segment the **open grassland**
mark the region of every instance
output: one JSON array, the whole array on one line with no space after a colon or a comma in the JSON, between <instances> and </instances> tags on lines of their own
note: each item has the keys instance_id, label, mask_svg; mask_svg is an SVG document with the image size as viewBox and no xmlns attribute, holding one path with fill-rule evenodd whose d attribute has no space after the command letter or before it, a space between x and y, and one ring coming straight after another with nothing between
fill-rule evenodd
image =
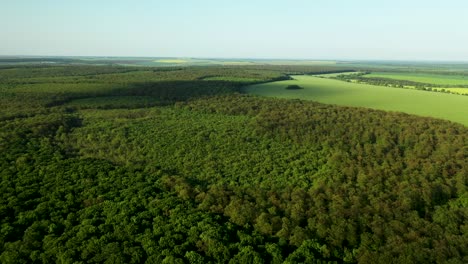
<instances>
[{"instance_id":1,"label":"open grassland","mask_svg":"<svg viewBox=\"0 0 468 264\"><path fill-rule=\"evenodd\" d=\"M355 75L360 73L362 72L357 72L354 71L350 72L343 72L335 73L319 74L314 76L325 78L334 78L339 76L350 75Z\"/></svg>"},{"instance_id":2,"label":"open grassland","mask_svg":"<svg viewBox=\"0 0 468 264\"><path fill-rule=\"evenodd\" d=\"M460 75L450 75L436 74L414 73L403 73L397 72L399 73L391 72L377 72L364 75L364 77L373 78L385 78L399 80L404 80L423 83L438 85L448 85L452 86L463 85L468 85L468 76Z\"/></svg>"},{"instance_id":3,"label":"open grassland","mask_svg":"<svg viewBox=\"0 0 468 264\"><path fill-rule=\"evenodd\" d=\"M310 76L293 76L294 80L281 81L250 86L244 89L249 93L264 96L281 98L313 100L318 102L348 106L364 107L392 111L396 111L425 116L439 118L461 123L468 126L468 97L450 94L421 91L409 89L399 89L379 86L351 83L331 79L321 78ZM300 86L305 89L295 90L288 90L284 88L288 86L295 84Z\"/></svg>"}]
</instances>

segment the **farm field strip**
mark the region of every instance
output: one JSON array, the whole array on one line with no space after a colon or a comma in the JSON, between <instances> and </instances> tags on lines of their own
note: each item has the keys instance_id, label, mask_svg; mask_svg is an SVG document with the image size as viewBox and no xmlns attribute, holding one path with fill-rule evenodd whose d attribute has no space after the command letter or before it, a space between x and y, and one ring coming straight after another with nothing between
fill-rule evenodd
<instances>
[{"instance_id":1,"label":"farm field strip","mask_svg":"<svg viewBox=\"0 0 468 264\"><path fill-rule=\"evenodd\" d=\"M468 97L459 95L431 92L408 89L399 89L381 86L352 83L331 79L308 76L292 76L294 80L281 81L250 86L246 87L244 91L248 93L262 96L282 98L311 100L323 103L347 106L362 107L391 111L405 112L405 113L438 118L460 123L468 126ZM298 90L288 90L284 88L289 85L293 85L295 84L305 88Z\"/></svg>"},{"instance_id":2,"label":"farm field strip","mask_svg":"<svg viewBox=\"0 0 468 264\"><path fill-rule=\"evenodd\" d=\"M360 72L355 71L357 72L348 72L332 73L323 74L313 75L317 77L328 78L333 78L338 76L347 75L354 75L360 73Z\"/></svg>"},{"instance_id":3,"label":"farm field strip","mask_svg":"<svg viewBox=\"0 0 468 264\"><path fill-rule=\"evenodd\" d=\"M449 85L453 86L462 85L468 85L468 76L460 75L450 75L434 74L412 73L403 73L381 72L374 72L362 76L368 78L385 78L399 80L404 80L423 83L438 85Z\"/></svg>"}]
</instances>

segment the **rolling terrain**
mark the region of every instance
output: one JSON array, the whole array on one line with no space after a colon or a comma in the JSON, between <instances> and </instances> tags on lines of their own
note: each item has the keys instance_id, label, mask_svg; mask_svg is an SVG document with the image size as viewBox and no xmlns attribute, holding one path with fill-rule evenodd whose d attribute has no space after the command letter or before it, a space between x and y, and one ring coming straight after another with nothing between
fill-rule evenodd
<instances>
[{"instance_id":1,"label":"rolling terrain","mask_svg":"<svg viewBox=\"0 0 468 264\"><path fill-rule=\"evenodd\" d=\"M289 80L256 85L245 88L245 92L252 94L280 98L311 100L324 103L360 107L365 107L390 111L396 111L425 116L445 119L463 124L468 126L468 97L464 96L434 92L420 91L412 89L405 89L393 88L382 86L343 82L343 81L313 76L293 76L293 80ZM300 90L286 90L286 86L295 84L304 88Z\"/></svg>"},{"instance_id":2,"label":"rolling terrain","mask_svg":"<svg viewBox=\"0 0 468 264\"><path fill-rule=\"evenodd\" d=\"M468 127L456 122L402 113L404 107L412 111L427 111L428 116L451 115L453 121L463 122L467 97L442 93L348 83L343 81L309 76L295 76L296 80L288 80L290 75L341 73L360 70L332 65L269 65L186 67L134 67L91 65L10 65L0 67L0 263L401 263L468 263ZM277 98L243 94L245 86L247 91ZM293 83L304 89L284 89ZM339 106L337 100L345 105L357 105L366 107ZM368 108L389 107L385 111ZM437 107L436 99L444 103Z\"/></svg>"}]
</instances>

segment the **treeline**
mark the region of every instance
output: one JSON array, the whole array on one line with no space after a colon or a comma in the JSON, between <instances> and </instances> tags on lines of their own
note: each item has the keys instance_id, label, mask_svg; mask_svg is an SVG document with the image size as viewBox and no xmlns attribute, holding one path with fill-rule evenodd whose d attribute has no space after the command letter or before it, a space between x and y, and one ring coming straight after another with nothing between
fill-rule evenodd
<instances>
[{"instance_id":1,"label":"treeline","mask_svg":"<svg viewBox=\"0 0 468 264\"><path fill-rule=\"evenodd\" d=\"M423 83L405 80L400 80L388 78L373 77L369 77L365 76L371 72L363 72L359 73L350 75L339 75L333 78L336 79L346 81L354 81L360 83L364 83L373 85L384 86L394 87L401 88L410 87L414 87L414 89L423 90L427 89L431 87L440 87L433 84Z\"/></svg>"},{"instance_id":2,"label":"treeline","mask_svg":"<svg viewBox=\"0 0 468 264\"><path fill-rule=\"evenodd\" d=\"M336 76L331 78L335 79L348 82L354 82L374 85L401 88L406 88L427 91L441 92L459 94L443 88L452 88L454 85L445 85L425 83L418 82L406 80L401 80L389 78L374 77L370 77L364 76L371 72L361 72L354 74L345 74ZM468 85L456 85L457 87L462 88L468 88Z\"/></svg>"}]
</instances>

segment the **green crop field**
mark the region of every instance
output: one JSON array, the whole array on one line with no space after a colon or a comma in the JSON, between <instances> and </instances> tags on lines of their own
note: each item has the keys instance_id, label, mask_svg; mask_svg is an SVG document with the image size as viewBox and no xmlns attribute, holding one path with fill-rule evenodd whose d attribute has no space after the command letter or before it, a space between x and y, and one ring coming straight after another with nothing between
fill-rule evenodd
<instances>
[{"instance_id":1,"label":"green crop field","mask_svg":"<svg viewBox=\"0 0 468 264\"><path fill-rule=\"evenodd\" d=\"M409 89L401 89L370 85L350 83L337 80L307 76L293 76L294 80L281 81L250 86L244 89L246 92L257 95L282 98L313 100L318 102L348 106L364 107L390 111L396 111L425 116L439 118L461 123L468 126L468 97L464 96L434 92L421 91ZM305 89L299 90L288 90L284 88L294 84L299 85Z\"/></svg>"},{"instance_id":2,"label":"green crop field","mask_svg":"<svg viewBox=\"0 0 468 264\"><path fill-rule=\"evenodd\" d=\"M367 75L364 75L364 77L375 78L384 78L400 80L404 80L423 83L438 85L449 85L453 86L462 85L468 85L468 76L462 75L448 75L436 74L414 73L409 73L397 72L399 73L391 72L374 72Z\"/></svg>"},{"instance_id":3,"label":"green crop field","mask_svg":"<svg viewBox=\"0 0 468 264\"><path fill-rule=\"evenodd\" d=\"M434 88L439 91L440 91L444 90L455 94L468 95L468 88Z\"/></svg>"},{"instance_id":4,"label":"green crop field","mask_svg":"<svg viewBox=\"0 0 468 264\"><path fill-rule=\"evenodd\" d=\"M354 72L348 72L332 73L323 74L313 75L315 76L325 78L332 78L345 75L355 75L361 72L356 72L352 71Z\"/></svg>"}]
</instances>

